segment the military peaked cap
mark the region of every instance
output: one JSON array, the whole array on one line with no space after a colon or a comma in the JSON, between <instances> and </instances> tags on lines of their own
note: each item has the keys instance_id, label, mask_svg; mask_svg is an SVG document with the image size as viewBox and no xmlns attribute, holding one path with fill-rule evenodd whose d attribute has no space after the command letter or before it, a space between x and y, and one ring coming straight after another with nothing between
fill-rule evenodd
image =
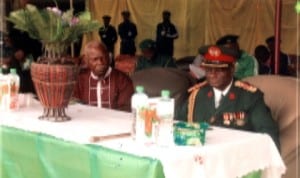
<instances>
[{"instance_id":1,"label":"military peaked cap","mask_svg":"<svg viewBox=\"0 0 300 178\"><path fill-rule=\"evenodd\" d=\"M164 10L163 13L163 15L167 15L170 16L171 14L171 12L167 10Z\"/></svg>"},{"instance_id":2,"label":"military peaked cap","mask_svg":"<svg viewBox=\"0 0 300 178\"><path fill-rule=\"evenodd\" d=\"M216 45L222 45L234 43L237 43L237 41L239 37L240 36L234 35L226 35L222 37L217 40Z\"/></svg>"},{"instance_id":3,"label":"military peaked cap","mask_svg":"<svg viewBox=\"0 0 300 178\"><path fill-rule=\"evenodd\" d=\"M207 45L209 46L204 46L199 49L199 53L204 55L204 59L201 65L203 67L223 68L230 67L228 66L236 62L236 58L238 57L238 52L235 50L234 49L222 46L212 45Z\"/></svg>"},{"instance_id":4,"label":"military peaked cap","mask_svg":"<svg viewBox=\"0 0 300 178\"><path fill-rule=\"evenodd\" d=\"M126 10L124 12L123 10L121 14L123 15L121 16L129 16L130 14L130 12Z\"/></svg>"},{"instance_id":5,"label":"military peaked cap","mask_svg":"<svg viewBox=\"0 0 300 178\"><path fill-rule=\"evenodd\" d=\"M107 15L105 15L101 18L106 19L111 19L111 16Z\"/></svg>"},{"instance_id":6,"label":"military peaked cap","mask_svg":"<svg viewBox=\"0 0 300 178\"><path fill-rule=\"evenodd\" d=\"M156 45L155 41L151 39L144 39L139 45L139 46L141 50L150 49L155 49Z\"/></svg>"}]
</instances>

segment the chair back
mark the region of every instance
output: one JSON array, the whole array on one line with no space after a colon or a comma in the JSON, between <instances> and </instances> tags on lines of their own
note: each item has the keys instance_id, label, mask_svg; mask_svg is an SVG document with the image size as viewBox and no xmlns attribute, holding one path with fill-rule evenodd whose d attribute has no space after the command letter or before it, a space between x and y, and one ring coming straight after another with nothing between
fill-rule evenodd
<instances>
[{"instance_id":1,"label":"chair back","mask_svg":"<svg viewBox=\"0 0 300 178\"><path fill-rule=\"evenodd\" d=\"M175 111L177 107L177 106L181 105L185 100L188 96L187 90L190 87L195 83L194 79L187 73L179 69L173 68L167 68L155 67L153 68L145 69L134 73L131 77L133 82L134 86L140 85L144 86L145 92L150 97L159 97L161 94L161 90L165 89L170 90L171 97L175 99Z\"/></svg>"},{"instance_id":2,"label":"chair back","mask_svg":"<svg viewBox=\"0 0 300 178\"><path fill-rule=\"evenodd\" d=\"M290 77L275 75L259 75L250 77L244 79L258 88L264 93L264 98L266 103L271 110L273 118L278 122L280 133L281 155L287 167L287 171L284 178L292 178L296 177L295 173L297 168L297 162L300 158L300 154L297 154L297 148L299 151L300 145L299 129L300 127L300 117L299 113L300 109L299 107L300 95L300 82L294 77Z\"/></svg>"}]
</instances>

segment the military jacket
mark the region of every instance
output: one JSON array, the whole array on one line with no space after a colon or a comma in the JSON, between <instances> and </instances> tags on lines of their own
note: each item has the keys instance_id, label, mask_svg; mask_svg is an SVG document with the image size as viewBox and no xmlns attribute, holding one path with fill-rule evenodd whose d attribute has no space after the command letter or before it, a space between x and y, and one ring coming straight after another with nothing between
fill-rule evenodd
<instances>
[{"instance_id":1,"label":"military jacket","mask_svg":"<svg viewBox=\"0 0 300 178\"><path fill-rule=\"evenodd\" d=\"M143 56L140 56L137 61L136 69L135 70L137 71L149 68L156 67L171 67L176 68L176 66L175 62L173 58L169 56L155 55L152 59L148 59Z\"/></svg>"},{"instance_id":2,"label":"military jacket","mask_svg":"<svg viewBox=\"0 0 300 178\"><path fill-rule=\"evenodd\" d=\"M157 25L156 34L157 49L159 53L159 54L170 55L168 56L173 56L174 48L174 39L178 38L178 33L174 24L170 23L160 23Z\"/></svg>"},{"instance_id":3,"label":"military jacket","mask_svg":"<svg viewBox=\"0 0 300 178\"><path fill-rule=\"evenodd\" d=\"M244 51L241 51L241 55L239 59L237 59L235 72L234 75L236 78L241 79L251 76L257 75L258 73L258 63L256 58L255 57L248 54Z\"/></svg>"},{"instance_id":4,"label":"military jacket","mask_svg":"<svg viewBox=\"0 0 300 178\"><path fill-rule=\"evenodd\" d=\"M118 29L118 34L119 34L121 39L120 50L120 54L127 54L134 55L136 51L135 42L136 41L134 41L137 35L137 29L135 24L129 21L126 21L119 24Z\"/></svg>"},{"instance_id":5,"label":"military jacket","mask_svg":"<svg viewBox=\"0 0 300 178\"><path fill-rule=\"evenodd\" d=\"M101 27L99 31L99 36L101 37L101 41L105 44L109 52L113 52L114 50L114 44L116 43L117 39L117 33L115 28L111 25L110 25L106 27L105 26Z\"/></svg>"}]
</instances>

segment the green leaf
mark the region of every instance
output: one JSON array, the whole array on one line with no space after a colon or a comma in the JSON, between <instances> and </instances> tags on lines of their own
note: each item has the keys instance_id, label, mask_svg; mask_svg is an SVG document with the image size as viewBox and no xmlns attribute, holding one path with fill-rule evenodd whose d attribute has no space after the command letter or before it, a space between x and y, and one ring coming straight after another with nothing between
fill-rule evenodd
<instances>
[{"instance_id":1,"label":"green leaf","mask_svg":"<svg viewBox=\"0 0 300 178\"><path fill-rule=\"evenodd\" d=\"M64 11L61 16L59 13L53 12L53 9L38 9L35 5L27 4L25 8L11 12L6 19L14 24L14 28L27 32L31 38L37 39L45 43L70 43L76 41L79 37L85 33L100 29L100 24L95 20L91 20L91 16L90 12L83 12L74 18L78 17L79 22L74 21L73 10Z\"/></svg>"}]
</instances>

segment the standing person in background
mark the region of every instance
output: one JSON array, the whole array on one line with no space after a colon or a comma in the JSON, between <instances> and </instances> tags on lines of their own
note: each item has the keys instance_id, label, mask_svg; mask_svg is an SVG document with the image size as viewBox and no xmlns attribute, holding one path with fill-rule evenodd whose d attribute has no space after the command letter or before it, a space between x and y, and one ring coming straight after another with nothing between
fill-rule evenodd
<instances>
[{"instance_id":1,"label":"standing person in background","mask_svg":"<svg viewBox=\"0 0 300 178\"><path fill-rule=\"evenodd\" d=\"M279 73L277 74L282 75L290 75L290 73L288 67L289 63L289 59L288 55L284 53L281 51L279 51ZM267 44L271 54L271 59L270 63L272 71L272 74L275 74L275 38L276 37L272 36L268 38L267 37L266 42Z\"/></svg>"},{"instance_id":2,"label":"standing person in background","mask_svg":"<svg viewBox=\"0 0 300 178\"><path fill-rule=\"evenodd\" d=\"M90 105L107 108L131 112L131 97L134 92L133 84L131 79L127 75L120 71L110 67L109 62L109 55L105 45L96 41L88 42L84 48L84 56L87 63L88 68L81 71L79 75L77 85L74 92L74 97L80 100L80 102Z\"/></svg>"},{"instance_id":3,"label":"standing person in background","mask_svg":"<svg viewBox=\"0 0 300 178\"><path fill-rule=\"evenodd\" d=\"M104 25L100 28L99 32L99 36L100 36L102 42L106 45L107 49L109 52L110 57L111 61L111 65L113 68L114 64L114 50L115 44L117 40L117 33L115 27L114 27L111 25L110 24L111 17L107 15L105 15L102 17Z\"/></svg>"},{"instance_id":4,"label":"standing person in background","mask_svg":"<svg viewBox=\"0 0 300 178\"><path fill-rule=\"evenodd\" d=\"M235 35L226 35L217 40L216 44L219 45L231 48L237 51L238 53L238 57L236 63L235 73L234 76L239 79L242 79L246 77L253 76L258 74L258 63L255 57L250 55L245 51L240 49L238 41L239 36Z\"/></svg>"},{"instance_id":5,"label":"standing person in background","mask_svg":"<svg viewBox=\"0 0 300 178\"><path fill-rule=\"evenodd\" d=\"M123 22L119 24L118 29L118 34L120 35L121 41L120 50L120 54L124 54L135 55L136 49L135 43L135 39L137 35L137 30L136 25L132 22L130 20L130 12L128 11L124 11L122 12Z\"/></svg>"},{"instance_id":6,"label":"standing person in background","mask_svg":"<svg viewBox=\"0 0 300 178\"><path fill-rule=\"evenodd\" d=\"M267 47L263 45L258 45L255 49L254 54L257 60L258 60L259 66L259 74L271 74L271 69L269 64L270 60L270 53Z\"/></svg>"},{"instance_id":7,"label":"standing person in background","mask_svg":"<svg viewBox=\"0 0 300 178\"><path fill-rule=\"evenodd\" d=\"M178 33L174 24L170 21L171 14L170 12L165 10L162 14L163 20L163 22L162 22L157 25L156 34L157 50L159 54L166 55L173 57L174 51L174 40L178 38Z\"/></svg>"},{"instance_id":8,"label":"standing person in background","mask_svg":"<svg viewBox=\"0 0 300 178\"><path fill-rule=\"evenodd\" d=\"M11 39L9 35L9 34L2 32L1 31L3 40L1 46L1 52L2 56L0 56L0 68L2 68L2 72L5 73L9 73L9 68L11 60L12 59L15 52L15 48L14 47Z\"/></svg>"}]
</instances>

